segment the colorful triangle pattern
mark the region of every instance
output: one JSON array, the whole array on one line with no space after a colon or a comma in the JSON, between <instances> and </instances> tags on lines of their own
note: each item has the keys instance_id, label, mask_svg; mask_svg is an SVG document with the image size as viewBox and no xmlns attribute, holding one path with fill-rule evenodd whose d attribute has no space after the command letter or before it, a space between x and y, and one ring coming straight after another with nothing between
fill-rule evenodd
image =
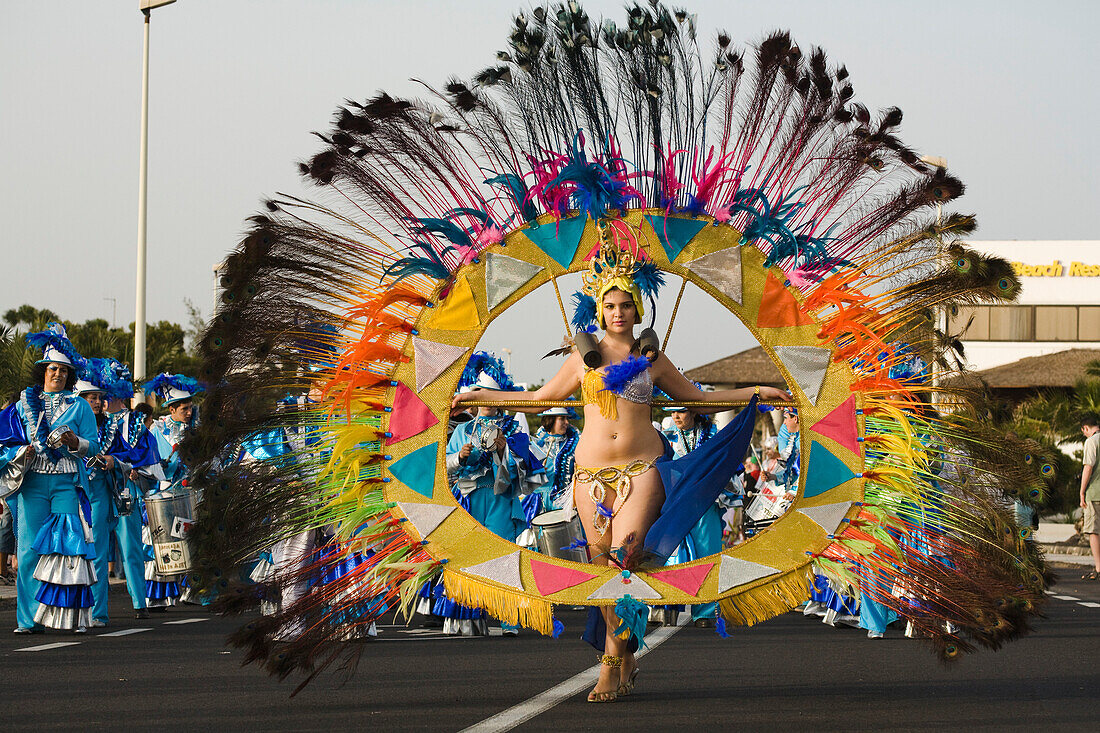
<instances>
[{"instance_id":1,"label":"colorful triangle pattern","mask_svg":"<svg viewBox=\"0 0 1100 733\"><path fill-rule=\"evenodd\" d=\"M650 572L650 576L679 589L693 596L697 595L705 579L716 563L706 563L687 567Z\"/></svg>"},{"instance_id":2,"label":"colorful triangle pattern","mask_svg":"<svg viewBox=\"0 0 1100 733\"><path fill-rule=\"evenodd\" d=\"M436 380L445 370L466 353L467 348L440 343L414 336L413 340L414 354L415 380L418 391L422 390Z\"/></svg>"},{"instance_id":3,"label":"colorful triangle pattern","mask_svg":"<svg viewBox=\"0 0 1100 733\"><path fill-rule=\"evenodd\" d=\"M540 595L547 596L562 590L581 584L598 576L594 574L532 559L530 563L536 587Z\"/></svg>"},{"instance_id":4,"label":"colorful triangle pattern","mask_svg":"<svg viewBox=\"0 0 1100 733\"><path fill-rule=\"evenodd\" d=\"M542 250L564 268L568 268L575 256L582 237L587 218L578 216L568 219L563 219L556 222L549 221L540 225L534 224L523 230L524 234Z\"/></svg>"},{"instance_id":5,"label":"colorful triangle pattern","mask_svg":"<svg viewBox=\"0 0 1100 733\"><path fill-rule=\"evenodd\" d=\"M821 347L797 345L798 346L775 346L776 355L782 362L807 398L811 403L816 404L831 356L830 350Z\"/></svg>"},{"instance_id":6,"label":"colorful triangle pattern","mask_svg":"<svg viewBox=\"0 0 1100 733\"><path fill-rule=\"evenodd\" d=\"M718 586L718 592L722 593L730 589L779 572L776 568L762 564L722 555L719 571Z\"/></svg>"},{"instance_id":7,"label":"colorful triangle pattern","mask_svg":"<svg viewBox=\"0 0 1100 733\"><path fill-rule=\"evenodd\" d=\"M387 445L403 441L420 433L439 422L438 418L423 400L418 397L416 393L404 384L399 382L397 386L389 422L388 431L393 435L385 440Z\"/></svg>"},{"instance_id":8,"label":"colorful triangle pattern","mask_svg":"<svg viewBox=\"0 0 1100 733\"><path fill-rule=\"evenodd\" d=\"M821 419L811 426L812 430L835 441L845 448L858 455L860 454L858 439L858 425L856 415L856 403L854 394L847 399Z\"/></svg>"},{"instance_id":9,"label":"colorful triangle pattern","mask_svg":"<svg viewBox=\"0 0 1100 733\"><path fill-rule=\"evenodd\" d=\"M487 307L489 311L493 310L527 282L543 268L538 265L504 255L490 252L486 256L486 289Z\"/></svg>"},{"instance_id":10,"label":"colorful triangle pattern","mask_svg":"<svg viewBox=\"0 0 1100 733\"><path fill-rule=\"evenodd\" d=\"M857 476L838 458L820 443L814 439L811 445L804 490L804 499L816 496L843 484Z\"/></svg>"},{"instance_id":11,"label":"colorful triangle pattern","mask_svg":"<svg viewBox=\"0 0 1100 733\"><path fill-rule=\"evenodd\" d=\"M492 559L469 567L463 568L462 572L491 580L503 585L523 590L520 568L520 551L516 550L510 554Z\"/></svg>"},{"instance_id":12,"label":"colorful triangle pattern","mask_svg":"<svg viewBox=\"0 0 1100 733\"><path fill-rule=\"evenodd\" d=\"M769 272L766 279L757 318L757 328L777 328L807 325L814 323L812 318L801 310L800 306L795 297L773 273Z\"/></svg>"},{"instance_id":13,"label":"colorful triangle pattern","mask_svg":"<svg viewBox=\"0 0 1100 733\"><path fill-rule=\"evenodd\" d=\"M702 229L708 225L708 221L658 215L645 215L655 232L665 252L669 262L673 262L687 245Z\"/></svg>"},{"instance_id":14,"label":"colorful triangle pattern","mask_svg":"<svg viewBox=\"0 0 1100 733\"><path fill-rule=\"evenodd\" d=\"M416 530L422 540L426 538L452 514L456 507L451 506L413 502L396 502L399 508Z\"/></svg>"},{"instance_id":15,"label":"colorful triangle pattern","mask_svg":"<svg viewBox=\"0 0 1100 733\"><path fill-rule=\"evenodd\" d=\"M390 467L390 473L399 481L410 489L428 498L432 497L434 489L438 447L436 443L431 443L394 462Z\"/></svg>"},{"instance_id":16,"label":"colorful triangle pattern","mask_svg":"<svg viewBox=\"0 0 1100 733\"><path fill-rule=\"evenodd\" d=\"M741 249L738 245L702 256L685 264L686 269L694 273L735 302L741 303L743 294Z\"/></svg>"},{"instance_id":17,"label":"colorful triangle pattern","mask_svg":"<svg viewBox=\"0 0 1100 733\"><path fill-rule=\"evenodd\" d=\"M820 526L828 534L834 534L851 507L851 502L841 502L813 507L801 508L796 511L806 516Z\"/></svg>"},{"instance_id":18,"label":"colorful triangle pattern","mask_svg":"<svg viewBox=\"0 0 1100 733\"><path fill-rule=\"evenodd\" d=\"M622 573L617 573L598 589L588 596L588 600L597 600L618 599L627 593L637 599L659 599L663 596L650 586L636 574L632 574L627 578L623 578Z\"/></svg>"},{"instance_id":19,"label":"colorful triangle pattern","mask_svg":"<svg viewBox=\"0 0 1100 733\"><path fill-rule=\"evenodd\" d=\"M474 329L481 323L471 287L466 277L462 276L455 283L453 287L439 308L439 312L431 322L431 327L443 330L453 330L462 331Z\"/></svg>"}]
</instances>

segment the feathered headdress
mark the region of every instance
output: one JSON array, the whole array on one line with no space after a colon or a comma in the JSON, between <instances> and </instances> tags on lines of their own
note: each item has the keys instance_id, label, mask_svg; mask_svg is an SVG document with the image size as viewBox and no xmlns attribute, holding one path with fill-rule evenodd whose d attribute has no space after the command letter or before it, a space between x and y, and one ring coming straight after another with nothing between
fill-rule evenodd
<instances>
[{"instance_id":1,"label":"feathered headdress","mask_svg":"<svg viewBox=\"0 0 1100 733\"><path fill-rule=\"evenodd\" d=\"M486 375L497 385L496 389L508 391L522 391L521 387L516 386L512 378L507 372L503 361L491 353L483 351L476 351L471 356L459 380L458 387L478 386L479 380L483 383L479 386L494 388L491 384L486 382L481 375Z\"/></svg>"},{"instance_id":2,"label":"feathered headdress","mask_svg":"<svg viewBox=\"0 0 1100 733\"><path fill-rule=\"evenodd\" d=\"M181 374L163 373L143 384L143 389L146 393L153 392L161 401L162 408L183 400L192 399L194 395L206 389L196 380Z\"/></svg>"},{"instance_id":3,"label":"feathered headdress","mask_svg":"<svg viewBox=\"0 0 1100 733\"><path fill-rule=\"evenodd\" d=\"M653 303L660 288L664 283L664 274L645 258L645 252L629 229L614 222L606 225L601 222L598 226L600 245L582 276L582 290L573 294L574 313L570 323L576 331L588 330L592 323L604 327L602 312L599 304L605 294L612 289L618 289L630 294L634 302L639 320L645 315L645 304L643 296Z\"/></svg>"},{"instance_id":4,"label":"feathered headdress","mask_svg":"<svg viewBox=\"0 0 1100 733\"><path fill-rule=\"evenodd\" d=\"M568 234L648 219L673 270L711 270L707 280L728 299L753 307L770 346L812 322L816 347L787 356L792 380L849 373L850 411L840 422L866 439L847 448L860 467L845 484L861 500L810 506L829 541L812 554L825 575L852 586L872 577L871 595L915 625L947 659L978 645L992 648L1025 631L1044 598L1045 570L1038 549L1021 539L991 486L1016 493L1031 467L966 415L970 403L959 393L959 411L944 417L913 404L927 387L890 377L891 343L929 307L1009 300L1019 286L1004 260L976 258L952 240L974 231L973 217L933 212L963 194L963 184L944 170L926 165L899 137L900 109L874 113L857 101L847 68L831 64L823 50L795 43L785 31L772 33L746 52L718 32L710 45L697 38L694 17L655 2L631 5L624 24L592 21L577 2L535 8L516 17L500 60L468 81L453 79L417 100L382 94L341 106L320 150L300 168L334 206L286 196L270 202L225 264L223 304L200 343L208 418L180 446L205 494L195 530L196 588L223 591L235 565L284 536L332 525L339 536L314 565L279 582L312 582L316 590L271 617L259 617L233 639L276 674L315 673L350 647L342 642L390 608L411 606L422 583L440 572L458 601L550 633L550 604L457 571L399 516L389 472L416 474L433 445L390 459L413 448L402 428L423 424L423 403L409 397L485 323L482 250L525 240L571 271L580 250ZM320 449L267 473L214 463L223 449L288 418L272 407L279 395L323 384L324 398L293 416L317 432ZM720 598L721 613L732 623L753 623L787 611L805 598L804 567ZM311 359L300 347L302 322L340 322L340 334L311 334L338 352L329 365L302 378ZM933 436L973 468L929 480L938 461L921 436ZM687 233L717 226L726 247L686 259ZM813 440L805 474L830 476L827 447ZM254 588L220 596L221 610L245 609L259 600ZM935 329L925 328L910 339L916 352L938 359ZM367 546L377 551L336 582L319 582ZM580 295L579 328L595 322L598 290ZM290 625L305 629L302 637L274 649ZM644 264L629 275L641 294L647 290ZM484 363L471 362L462 383L475 383ZM763 291L738 301L754 276ZM419 322L439 325L443 313L448 327L419 333ZM955 262L940 269L945 243ZM535 243L536 225L553 243Z\"/></svg>"},{"instance_id":5,"label":"feathered headdress","mask_svg":"<svg viewBox=\"0 0 1100 733\"><path fill-rule=\"evenodd\" d=\"M132 376L128 367L112 358L93 358L86 359L86 366L78 375L79 379L92 385L104 393L107 398L125 400L132 398L134 393Z\"/></svg>"},{"instance_id":6,"label":"feathered headdress","mask_svg":"<svg viewBox=\"0 0 1100 733\"><path fill-rule=\"evenodd\" d=\"M67 337L66 330L62 324L55 322L50 322L45 330L27 335L25 339L28 345L42 349L43 357L36 363L56 363L68 365L79 373L86 368L86 359L80 355Z\"/></svg>"}]
</instances>

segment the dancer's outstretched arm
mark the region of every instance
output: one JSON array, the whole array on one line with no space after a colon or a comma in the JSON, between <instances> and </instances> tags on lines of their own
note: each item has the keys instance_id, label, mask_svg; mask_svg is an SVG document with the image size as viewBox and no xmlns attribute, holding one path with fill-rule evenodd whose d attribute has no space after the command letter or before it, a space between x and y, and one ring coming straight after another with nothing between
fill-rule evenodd
<instances>
[{"instance_id":1,"label":"dancer's outstretched arm","mask_svg":"<svg viewBox=\"0 0 1100 733\"><path fill-rule=\"evenodd\" d=\"M769 386L752 387L706 392L702 391L683 375L662 352L652 366L653 382L674 400L681 401L696 401L724 403L749 400L758 388L761 399L769 401L791 401L789 392ZM720 404L713 407L692 407L693 411L699 413L721 412L730 408Z\"/></svg>"},{"instance_id":2,"label":"dancer's outstretched arm","mask_svg":"<svg viewBox=\"0 0 1100 733\"><path fill-rule=\"evenodd\" d=\"M583 366L580 355L574 351L555 375L545 384L537 390L520 392L497 390L481 389L457 395L452 400L452 414L461 410L464 403L471 401L502 402L539 402L553 400L564 400L571 396L580 385ZM508 410L516 412L535 413L541 412L546 408L539 404L518 407L508 406Z\"/></svg>"}]
</instances>

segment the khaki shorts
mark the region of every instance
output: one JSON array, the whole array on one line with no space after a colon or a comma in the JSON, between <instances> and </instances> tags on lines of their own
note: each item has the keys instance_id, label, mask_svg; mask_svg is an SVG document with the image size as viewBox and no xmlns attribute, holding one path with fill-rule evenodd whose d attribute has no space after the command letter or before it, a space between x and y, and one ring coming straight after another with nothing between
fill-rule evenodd
<instances>
[{"instance_id":1,"label":"khaki shorts","mask_svg":"<svg viewBox=\"0 0 1100 733\"><path fill-rule=\"evenodd\" d=\"M1084 516L1082 534L1100 534L1100 502L1094 501L1087 501L1084 510Z\"/></svg>"}]
</instances>

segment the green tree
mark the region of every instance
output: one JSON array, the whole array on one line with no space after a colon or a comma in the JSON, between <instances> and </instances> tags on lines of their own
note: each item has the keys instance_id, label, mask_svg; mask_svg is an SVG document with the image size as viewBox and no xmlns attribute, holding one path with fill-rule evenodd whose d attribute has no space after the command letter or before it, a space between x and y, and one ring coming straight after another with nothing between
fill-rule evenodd
<instances>
[{"instance_id":1,"label":"green tree","mask_svg":"<svg viewBox=\"0 0 1100 733\"><path fill-rule=\"evenodd\" d=\"M23 305L3 313L4 326L0 326L0 401L6 400L10 395L29 384L31 369L39 355L27 347L24 337L27 332L43 330L50 321L64 324L69 338L78 352L85 356L113 358L133 368L134 323L125 329L110 326L104 319L91 319L81 322L63 320L52 310ZM181 373L193 376L197 374L200 360L191 348L201 330L201 312L188 302L190 322L187 329L177 323L162 321L146 325L146 375L135 375L150 378L162 372Z\"/></svg>"},{"instance_id":2,"label":"green tree","mask_svg":"<svg viewBox=\"0 0 1100 733\"><path fill-rule=\"evenodd\" d=\"M1089 363L1072 389L1044 392L1021 403L1012 411L1005 427L1026 438L1034 439L1046 448L1054 459L1056 473L1050 499L1046 508L1048 512L1068 512L1078 505L1079 480L1082 468L1080 449L1068 456L1065 449L1081 442L1080 419L1086 412L1100 413L1100 359Z\"/></svg>"}]
</instances>

